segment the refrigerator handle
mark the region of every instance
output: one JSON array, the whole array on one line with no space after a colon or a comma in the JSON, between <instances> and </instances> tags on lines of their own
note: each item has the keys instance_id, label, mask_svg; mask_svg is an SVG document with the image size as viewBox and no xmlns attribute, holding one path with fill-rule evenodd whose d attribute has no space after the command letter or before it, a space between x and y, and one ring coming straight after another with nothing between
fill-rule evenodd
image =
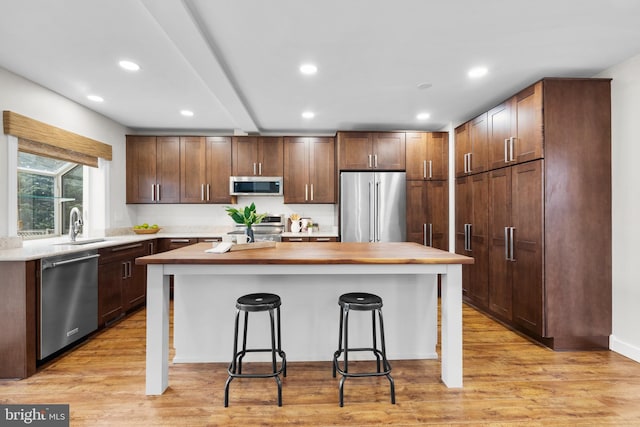
<instances>
[{"instance_id":1,"label":"refrigerator handle","mask_svg":"<svg viewBox=\"0 0 640 427\"><path fill-rule=\"evenodd\" d=\"M380 216L379 211L380 197L380 193L379 182L375 181L375 194L374 198L375 208L374 213L375 211L375 223L374 227L375 239L376 242L380 241Z\"/></svg>"},{"instance_id":2,"label":"refrigerator handle","mask_svg":"<svg viewBox=\"0 0 640 427\"><path fill-rule=\"evenodd\" d=\"M375 204L374 191L372 187L373 182L369 181L368 185L369 193L369 242L375 241L375 236L374 232L375 228L375 215L374 208Z\"/></svg>"}]
</instances>

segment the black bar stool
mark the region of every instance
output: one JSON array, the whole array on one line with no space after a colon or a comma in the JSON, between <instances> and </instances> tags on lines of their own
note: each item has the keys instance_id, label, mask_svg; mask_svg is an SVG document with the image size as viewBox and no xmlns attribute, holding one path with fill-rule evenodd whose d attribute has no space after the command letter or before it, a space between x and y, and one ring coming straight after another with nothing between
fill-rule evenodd
<instances>
[{"instance_id":1,"label":"black bar stool","mask_svg":"<svg viewBox=\"0 0 640 427\"><path fill-rule=\"evenodd\" d=\"M344 294L339 297L340 313L339 340L338 350L334 353L333 362L333 377L336 378L336 371L342 375L339 386L339 399L340 407L343 407L343 390L345 380L350 377L386 376L390 383L391 404L395 404L395 388L394 381L390 374L391 367L386 357L386 353L383 318L381 309L383 304L382 300L379 296L368 293L359 293L357 292ZM372 311L372 336L373 338L372 347L362 348L349 348L348 337L348 322L350 310L361 311ZM376 372L354 373L348 371L348 356L350 351L370 351L376 356ZM378 315L381 348L379 350L377 344L376 321L376 312ZM344 352L344 359L341 367L339 358Z\"/></svg>"},{"instance_id":2,"label":"black bar stool","mask_svg":"<svg viewBox=\"0 0 640 427\"><path fill-rule=\"evenodd\" d=\"M279 376L281 372L286 378L286 354L281 348L280 306L282 301L278 295L267 293L255 293L242 296L236 301L236 311L234 333L233 358L228 368L228 377L225 386L224 406L228 408L230 382L235 378L266 378L273 377L277 383L278 391L278 406L282 406L282 384ZM270 316L271 348L259 349L247 349L247 341L248 319L249 312L263 312L268 311ZM247 374L242 374L242 361L245 355L251 352L270 352L272 356L272 372ZM238 351L238 336L240 311L244 312L244 318L242 350ZM277 365L276 354L280 356L281 360L280 369ZM276 313L274 321L274 310Z\"/></svg>"}]
</instances>

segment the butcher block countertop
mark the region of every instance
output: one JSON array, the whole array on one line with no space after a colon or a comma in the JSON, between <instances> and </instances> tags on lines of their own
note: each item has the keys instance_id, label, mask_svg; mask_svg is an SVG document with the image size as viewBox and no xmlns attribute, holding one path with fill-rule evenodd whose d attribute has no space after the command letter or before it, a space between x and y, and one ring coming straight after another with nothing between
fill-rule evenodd
<instances>
[{"instance_id":1,"label":"butcher block countertop","mask_svg":"<svg viewBox=\"0 0 640 427\"><path fill-rule=\"evenodd\" d=\"M204 251L212 247L212 243L200 243L165 252L136 259L136 264L287 264L443 264L472 264L475 259L468 257L428 247L415 243L401 242L387 243L316 242L300 243L278 242L275 247L220 253L209 253Z\"/></svg>"}]
</instances>

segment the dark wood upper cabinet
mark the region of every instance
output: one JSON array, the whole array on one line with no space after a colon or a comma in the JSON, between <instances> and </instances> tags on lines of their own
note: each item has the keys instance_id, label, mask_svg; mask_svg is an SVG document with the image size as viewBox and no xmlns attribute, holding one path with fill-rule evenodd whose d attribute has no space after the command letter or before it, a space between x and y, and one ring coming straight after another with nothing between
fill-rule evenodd
<instances>
[{"instance_id":1,"label":"dark wood upper cabinet","mask_svg":"<svg viewBox=\"0 0 640 427\"><path fill-rule=\"evenodd\" d=\"M543 157L543 82L540 81L517 94L488 112L488 131L489 163L492 168L496 168L537 159Z\"/></svg>"},{"instance_id":2,"label":"dark wood upper cabinet","mask_svg":"<svg viewBox=\"0 0 640 427\"><path fill-rule=\"evenodd\" d=\"M406 171L408 180L446 180L448 177L448 133L444 132L406 132Z\"/></svg>"},{"instance_id":3,"label":"dark wood upper cabinet","mask_svg":"<svg viewBox=\"0 0 640 427\"><path fill-rule=\"evenodd\" d=\"M180 146L179 137L132 136L127 136L126 153L126 203L180 203Z\"/></svg>"},{"instance_id":4,"label":"dark wood upper cabinet","mask_svg":"<svg viewBox=\"0 0 640 427\"><path fill-rule=\"evenodd\" d=\"M333 137L284 137L284 203L335 203L335 142Z\"/></svg>"},{"instance_id":5,"label":"dark wood upper cabinet","mask_svg":"<svg viewBox=\"0 0 640 427\"><path fill-rule=\"evenodd\" d=\"M338 132L339 160L339 170L392 170L405 171L405 132Z\"/></svg>"},{"instance_id":6,"label":"dark wood upper cabinet","mask_svg":"<svg viewBox=\"0 0 640 427\"><path fill-rule=\"evenodd\" d=\"M232 137L232 163L233 161L232 174L235 176L283 176L283 137L269 137L248 136L244 137Z\"/></svg>"},{"instance_id":7,"label":"dark wood upper cabinet","mask_svg":"<svg viewBox=\"0 0 640 427\"><path fill-rule=\"evenodd\" d=\"M231 137L180 137L180 151L181 177L180 181L181 195L180 199L181 203L231 203L229 192L229 178L231 174Z\"/></svg>"}]
</instances>

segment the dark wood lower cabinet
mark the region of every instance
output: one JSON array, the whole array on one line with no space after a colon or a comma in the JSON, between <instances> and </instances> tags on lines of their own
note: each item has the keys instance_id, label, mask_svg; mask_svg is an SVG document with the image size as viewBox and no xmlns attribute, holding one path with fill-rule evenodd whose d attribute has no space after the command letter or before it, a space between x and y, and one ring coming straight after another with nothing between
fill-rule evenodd
<instances>
[{"instance_id":1,"label":"dark wood lower cabinet","mask_svg":"<svg viewBox=\"0 0 640 427\"><path fill-rule=\"evenodd\" d=\"M98 325L103 327L118 319L127 313L144 305L146 300L146 267L134 264L136 258L148 255L156 252L156 240L152 240L99 249L100 254L98 272Z\"/></svg>"},{"instance_id":2,"label":"dark wood lower cabinet","mask_svg":"<svg viewBox=\"0 0 640 427\"><path fill-rule=\"evenodd\" d=\"M489 179L490 254L489 279L491 284L489 298L489 308L498 317L510 320L519 326L539 336L543 336L543 306L542 291L544 286L543 275L543 214L544 208L542 196L543 182L542 178L543 160L540 160L490 172Z\"/></svg>"}]
</instances>

